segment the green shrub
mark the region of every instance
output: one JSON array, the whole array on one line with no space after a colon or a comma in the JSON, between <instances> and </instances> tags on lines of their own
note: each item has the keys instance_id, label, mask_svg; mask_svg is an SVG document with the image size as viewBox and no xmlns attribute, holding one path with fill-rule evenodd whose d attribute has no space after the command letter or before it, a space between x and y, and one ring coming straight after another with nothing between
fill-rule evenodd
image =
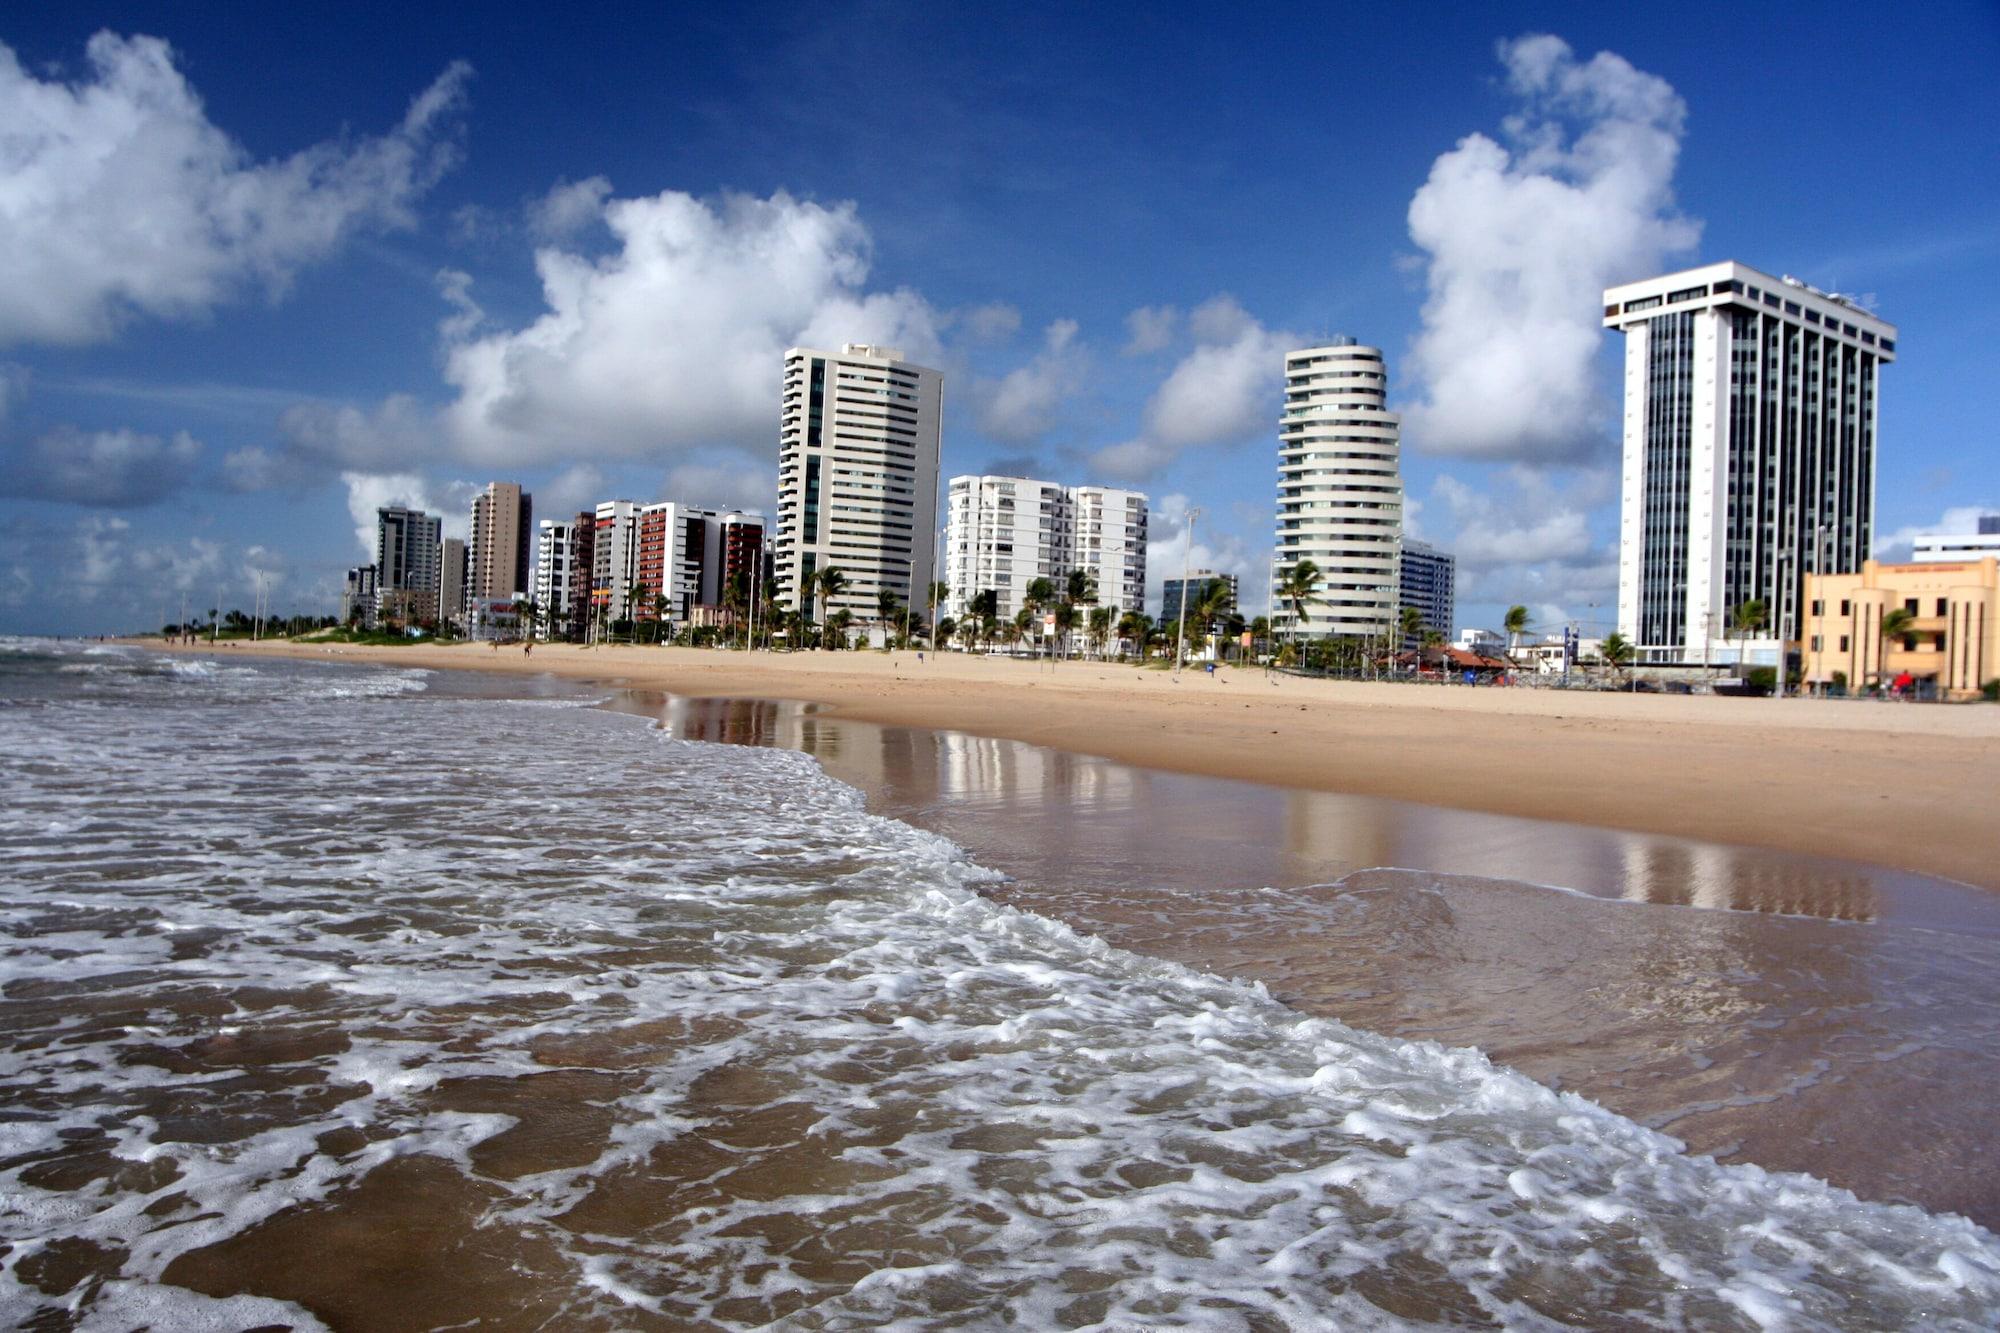
<instances>
[{"instance_id":1,"label":"green shrub","mask_svg":"<svg viewBox=\"0 0 2000 1333\"><path fill-rule=\"evenodd\" d=\"M2000 678L1996 678L1986 682L1982 687L1983 698L1988 702L2000 702Z\"/></svg>"},{"instance_id":2,"label":"green shrub","mask_svg":"<svg viewBox=\"0 0 2000 1333\"><path fill-rule=\"evenodd\" d=\"M1769 695L1775 687L1777 679L1776 667L1755 667L1748 671L1744 678L1751 692L1760 695Z\"/></svg>"}]
</instances>

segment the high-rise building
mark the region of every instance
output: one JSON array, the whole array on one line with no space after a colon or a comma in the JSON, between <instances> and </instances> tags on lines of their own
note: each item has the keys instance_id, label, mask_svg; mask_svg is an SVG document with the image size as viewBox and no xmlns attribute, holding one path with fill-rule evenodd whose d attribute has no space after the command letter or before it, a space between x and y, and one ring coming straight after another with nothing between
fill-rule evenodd
<instances>
[{"instance_id":1,"label":"high-rise building","mask_svg":"<svg viewBox=\"0 0 2000 1333\"><path fill-rule=\"evenodd\" d=\"M1402 542L1400 560L1400 607L1419 610L1424 628L1435 631L1450 639L1454 631L1455 558L1450 554L1406 536ZM1403 646L1410 650L1422 645L1420 636L1405 637Z\"/></svg>"},{"instance_id":2,"label":"high-rise building","mask_svg":"<svg viewBox=\"0 0 2000 1333\"><path fill-rule=\"evenodd\" d=\"M439 614L441 620L455 623L462 621L465 610L465 596L467 561L467 547L464 541L454 538L442 538L440 549Z\"/></svg>"},{"instance_id":3,"label":"high-rise building","mask_svg":"<svg viewBox=\"0 0 2000 1333\"><path fill-rule=\"evenodd\" d=\"M799 347L786 352L783 383L777 520L773 544L777 578L791 608L817 611L820 604L809 588L820 570L837 566L845 576L845 589L825 609L848 610L864 620L877 615L877 593L886 590L903 600L921 602L933 577L936 493L941 437L941 372L905 362L900 351L850 343L837 354Z\"/></svg>"},{"instance_id":4,"label":"high-rise building","mask_svg":"<svg viewBox=\"0 0 2000 1333\"><path fill-rule=\"evenodd\" d=\"M1398 415L1385 410L1386 370L1381 351L1340 337L1329 344L1290 352L1285 357L1285 400L1279 435L1279 476L1273 582L1282 583L1290 570L1308 559L1318 568L1315 597L1298 617L1283 603L1273 608L1274 628L1288 638L1385 635L1394 622L1399 595L1403 503Z\"/></svg>"},{"instance_id":5,"label":"high-rise building","mask_svg":"<svg viewBox=\"0 0 2000 1333\"><path fill-rule=\"evenodd\" d=\"M951 478L948 488L945 581L950 591L941 612L963 617L972 598L986 590L996 591L998 616L1009 620L1024 605L1029 585L1038 578L1050 579L1060 596L1073 569L1084 569L1096 584L1096 606L1112 608L1115 616L1142 608L1146 573L1147 497L1141 493L1094 486L1066 487L1058 483L1017 477L968 475Z\"/></svg>"},{"instance_id":6,"label":"high-rise building","mask_svg":"<svg viewBox=\"0 0 2000 1333\"><path fill-rule=\"evenodd\" d=\"M593 619L608 623L633 617L630 592L637 579L638 527L641 506L634 501L615 500L598 503L593 518L593 543L590 585L590 600Z\"/></svg>"},{"instance_id":7,"label":"high-rise building","mask_svg":"<svg viewBox=\"0 0 2000 1333\"><path fill-rule=\"evenodd\" d=\"M1087 484L1069 489L1074 516L1073 566L1088 571L1096 587L1096 606L1111 608L1115 619L1127 612L1142 612L1147 571L1148 497L1140 492Z\"/></svg>"},{"instance_id":8,"label":"high-rise building","mask_svg":"<svg viewBox=\"0 0 2000 1333\"><path fill-rule=\"evenodd\" d=\"M412 623L435 620L438 614L441 519L400 506L377 508L376 614Z\"/></svg>"},{"instance_id":9,"label":"high-rise building","mask_svg":"<svg viewBox=\"0 0 2000 1333\"><path fill-rule=\"evenodd\" d=\"M515 483L490 482L473 502L468 557L467 593L470 599L502 599L527 591L534 533L532 526L532 498Z\"/></svg>"},{"instance_id":10,"label":"high-rise building","mask_svg":"<svg viewBox=\"0 0 2000 1333\"><path fill-rule=\"evenodd\" d=\"M1184 578L1170 578L1163 581L1162 607L1159 623L1164 626L1178 623L1181 617L1183 600L1191 608L1198 604L1211 583L1220 581L1227 585L1227 613L1235 613L1239 607L1240 582L1237 575L1203 569L1189 571Z\"/></svg>"},{"instance_id":11,"label":"high-rise building","mask_svg":"<svg viewBox=\"0 0 2000 1333\"><path fill-rule=\"evenodd\" d=\"M340 607L340 619L343 624L357 623L366 628L373 628L376 619L377 571L374 565L350 568L346 571Z\"/></svg>"},{"instance_id":12,"label":"high-rise building","mask_svg":"<svg viewBox=\"0 0 2000 1333\"><path fill-rule=\"evenodd\" d=\"M543 519L538 522L536 532L536 553L532 583L532 598L540 612L547 633L552 636L566 635L576 592L572 581L589 571L578 569L572 521Z\"/></svg>"},{"instance_id":13,"label":"high-rise building","mask_svg":"<svg viewBox=\"0 0 2000 1333\"><path fill-rule=\"evenodd\" d=\"M569 579L567 605L567 634L580 640L587 636L591 621L596 527L594 511L582 511L569 519Z\"/></svg>"},{"instance_id":14,"label":"high-rise building","mask_svg":"<svg viewBox=\"0 0 2000 1333\"><path fill-rule=\"evenodd\" d=\"M1897 330L1848 298L1727 261L1607 289L1603 324L1626 334L1618 627L1647 661L1693 660L1723 646L1731 609L1753 600L1764 602L1770 628L1761 655L1774 662L1778 644L1798 638L1800 592L1805 574L1857 570L1870 553L1874 526L1879 370L1895 359Z\"/></svg>"},{"instance_id":15,"label":"high-rise building","mask_svg":"<svg viewBox=\"0 0 2000 1333\"><path fill-rule=\"evenodd\" d=\"M639 513L635 580L647 588L646 604L636 607L636 619L650 619L655 615L653 597L665 597L665 617L678 625L695 621L698 609L714 610L723 604L729 579L739 571L753 580L761 563L765 522L762 515L707 508L670 501L644 506Z\"/></svg>"},{"instance_id":16,"label":"high-rise building","mask_svg":"<svg viewBox=\"0 0 2000 1333\"><path fill-rule=\"evenodd\" d=\"M2000 557L2000 515L1981 515L1976 520L1974 532L1920 534L1913 538L1913 560L1917 562L1944 562L1973 561L1990 556Z\"/></svg>"}]
</instances>

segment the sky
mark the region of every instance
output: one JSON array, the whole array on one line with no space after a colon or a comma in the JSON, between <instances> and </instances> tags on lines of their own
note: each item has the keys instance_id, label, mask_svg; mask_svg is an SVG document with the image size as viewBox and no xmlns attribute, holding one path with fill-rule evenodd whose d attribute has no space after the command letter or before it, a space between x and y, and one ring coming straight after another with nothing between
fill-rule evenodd
<instances>
[{"instance_id":1,"label":"sky","mask_svg":"<svg viewBox=\"0 0 2000 1333\"><path fill-rule=\"evenodd\" d=\"M0 13L0 633L105 633L151 627L212 606L332 613L343 569L370 560L376 505L419 503L463 536L471 493L490 479L520 480L545 518L613 497L773 509L781 352L794 344L887 343L947 373L943 469L1138 486L1153 498L1151 584L1191 563L1242 574L1244 602L1262 611L1273 528L1282 353L1342 333L1385 350L1403 435L1409 531L1459 557L1458 625L1490 628L1517 602L1541 625L1608 629L1615 614L1618 335L1600 329L1602 287L1725 258L1859 296L1901 331L1882 389L1877 554L2000 504L2000 5L1939 0L1887 22L1878 5L1652 6L706 5L463 6L67 4Z\"/></svg>"}]
</instances>

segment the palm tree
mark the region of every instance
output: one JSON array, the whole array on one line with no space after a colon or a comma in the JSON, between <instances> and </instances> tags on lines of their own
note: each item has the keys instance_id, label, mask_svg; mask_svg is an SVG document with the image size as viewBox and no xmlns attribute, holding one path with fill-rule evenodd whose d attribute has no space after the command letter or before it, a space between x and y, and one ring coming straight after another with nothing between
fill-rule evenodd
<instances>
[{"instance_id":1,"label":"palm tree","mask_svg":"<svg viewBox=\"0 0 2000 1333\"><path fill-rule=\"evenodd\" d=\"M849 644L849 633L853 618L853 613L845 607L834 611L825 618L826 629L832 637L830 645L845 649Z\"/></svg>"},{"instance_id":2,"label":"palm tree","mask_svg":"<svg viewBox=\"0 0 2000 1333\"><path fill-rule=\"evenodd\" d=\"M877 619L882 628L885 648L891 635L891 624L895 617L901 601L893 590L882 587L876 594Z\"/></svg>"},{"instance_id":3,"label":"palm tree","mask_svg":"<svg viewBox=\"0 0 2000 1333\"><path fill-rule=\"evenodd\" d=\"M1425 627L1421 609L1406 606L1401 610L1400 623L1402 642L1407 643L1414 640L1421 641Z\"/></svg>"},{"instance_id":4,"label":"palm tree","mask_svg":"<svg viewBox=\"0 0 2000 1333\"><path fill-rule=\"evenodd\" d=\"M1600 650L1601 657L1616 672L1622 672L1625 667L1636 655L1636 648L1622 633L1614 631L1603 640Z\"/></svg>"},{"instance_id":5,"label":"palm tree","mask_svg":"<svg viewBox=\"0 0 2000 1333\"><path fill-rule=\"evenodd\" d=\"M938 619L932 641L934 647L951 640L956 634L959 625L951 616L943 616Z\"/></svg>"},{"instance_id":6,"label":"palm tree","mask_svg":"<svg viewBox=\"0 0 2000 1333\"><path fill-rule=\"evenodd\" d=\"M1214 623L1228 612L1230 600L1229 586L1225 580L1217 579L1209 581L1194 593L1194 599L1187 608L1187 619L1191 621L1202 645L1207 646L1212 642Z\"/></svg>"},{"instance_id":7,"label":"palm tree","mask_svg":"<svg viewBox=\"0 0 2000 1333\"><path fill-rule=\"evenodd\" d=\"M828 620L832 600L844 592L848 582L844 572L837 567L830 565L817 571L814 581L820 603L820 622L824 623Z\"/></svg>"},{"instance_id":8,"label":"palm tree","mask_svg":"<svg viewBox=\"0 0 2000 1333\"><path fill-rule=\"evenodd\" d=\"M1276 598L1289 609L1291 620L1291 636L1295 641L1303 637L1305 630L1304 624L1309 607L1326 600L1319 595L1317 586L1320 580L1320 569L1311 559L1301 559L1282 574L1273 590Z\"/></svg>"},{"instance_id":9,"label":"palm tree","mask_svg":"<svg viewBox=\"0 0 2000 1333\"><path fill-rule=\"evenodd\" d=\"M971 651L979 640L983 627L981 618L974 614L969 613L958 625L959 637L963 640L967 651Z\"/></svg>"},{"instance_id":10,"label":"palm tree","mask_svg":"<svg viewBox=\"0 0 2000 1333\"><path fill-rule=\"evenodd\" d=\"M1729 610L1726 622L1726 636L1746 640L1755 636L1757 632L1765 627L1768 617L1767 604L1761 599L1750 599ZM1743 655L1740 647L1737 655L1740 663Z\"/></svg>"},{"instance_id":11,"label":"palm tree","mask_svg":"<svg viewBox=\"0 0 2000 1333\"><path fill-rule=\"evenodd\" d=\"M1522 605L1514 605L1509 608L1503 621L1503 628L1509 637L1509 651L1510 657L1518 648L1520 636L1528 632L1530 625L1528 609Z\"/></svg>"},{"instance_id":12,"label":"palm tree","mask_svg":"<svg viewBox=\"0 0 2000 1333\"><path fill-rule=\"evenodd\" d=\"M1068 601L1074 604L1090 604L1096 602L1098 593L1096 581L1087 569L1079 567L1070 570L1067 575L1065 592Z\"/></svg>"},{"instance_id":13,"label":"palm tree","mask_svg":"<svg viewBox=\"0 0 2000 1333\"><path fill-rule=\"evenodd\" d=\"M1121 642L1121 659L1123 655L1123 642L1130 641L1137 648L1139 656L1143 661L1145 650L1145 644L1151 628L1151 620L1144 613L1137 611L1127 611L1120 617L1117 626L1117 633Z\"/></svg>"},{"instance_id":14,"label":"palm tree","mask_svg":"<svg viewBox=\"0 0 2000 1333\"><path fill-rule=\"evenodd\" d=\"M1077 625L1078 611L1076 603L1067 599L1057 603L1052 613L1057 638L1056 645L1058 654L1065 656L1071 633Z\"/></svg>"},{"instance_id":15,"label":"palm tree","mask_svg":"<svg viewBox=\"0 0 2000 1333\"><path fill-rule=\"evenodd\" d=\"M1096 606L1092 608L1089 614L1089 624L1088 631L1093 653L1096 657L1101 658L1112 627L1114 613L1111 607Z\"/></svg>"},{"instance_id":16,"label":"palm tree","mask_svg":"<svg viewBox=\"0 0 2000 1333\"><path fill-rule=\"evenodd\" d=\"M1017 615L1016 622L1025 628L1030 623L1039 620L1040 614L1057 600L1054 582L1044 576L1030 581L1024 593L1022 612Z\"/></svg>"},{"instance_id":17,"label":"palm tree","mask_svg":"<svg viewBox=\"0 0 2000 1333\"><path fill-rule=\"evenodd\" d=\"M1880 644L1879 667L1877 675L1878 684L1892 676L1888 664L1889 646L1892 640L1900 639L1906 636L1916 618L1915 614L1906 607L1896 607L1883 612L1878 627Z\"/></svg>"}]
</instances>

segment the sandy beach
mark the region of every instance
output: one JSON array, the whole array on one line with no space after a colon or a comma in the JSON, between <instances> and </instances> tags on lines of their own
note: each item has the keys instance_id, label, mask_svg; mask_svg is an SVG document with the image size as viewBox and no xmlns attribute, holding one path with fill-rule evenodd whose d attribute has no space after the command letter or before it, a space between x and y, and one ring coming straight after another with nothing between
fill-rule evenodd
<instances>
[{"instance_id":1,"label":"sandy beach","mask_svg":"<svg viewBox=\"0 0 2000 1333\"><path fill-rule=\"evenodd\" d=\"M807 701L843 717L890 725L946 729L1090 754L1148 768L1839 857L2000 888L2000 843L1987 796L2000 782L2000 708L1794 699L1772 700L1302 680L1245 668L1181 675L1106 662L1049 663L951 653L752 653L647 647L588 648L540 643L532 654L477 645L384 648L271 642L220 646L219 651L500 672L527 672L690 696Z\"/></svg>"}]
</instances>

